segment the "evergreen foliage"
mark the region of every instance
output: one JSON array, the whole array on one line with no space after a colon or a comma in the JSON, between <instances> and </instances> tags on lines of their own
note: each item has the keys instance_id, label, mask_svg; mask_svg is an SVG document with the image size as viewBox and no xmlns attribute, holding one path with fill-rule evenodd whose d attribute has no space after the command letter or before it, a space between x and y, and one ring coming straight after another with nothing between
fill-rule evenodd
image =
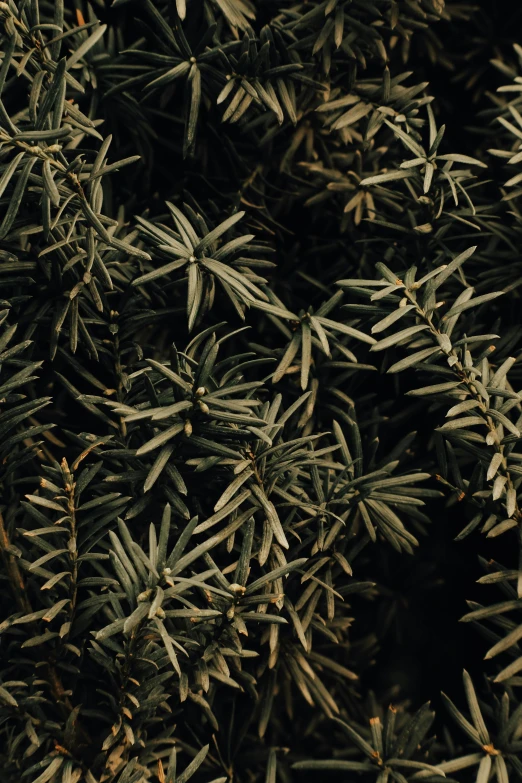
<instances>
[{"instance_id":1,"label":"evergreen foliage","mask_svg":"<svg viewBox=\"0 0 522 783\"><path fill-rule=\"evenodd\" d=\"M522 408L520 291L522 279L522 49L520 8L491 0L295 0L8 0L0 3L0 766L2 783L302 783L321 780L370 783L511 782L522 779Z\"/></svg>"}]
</instances>

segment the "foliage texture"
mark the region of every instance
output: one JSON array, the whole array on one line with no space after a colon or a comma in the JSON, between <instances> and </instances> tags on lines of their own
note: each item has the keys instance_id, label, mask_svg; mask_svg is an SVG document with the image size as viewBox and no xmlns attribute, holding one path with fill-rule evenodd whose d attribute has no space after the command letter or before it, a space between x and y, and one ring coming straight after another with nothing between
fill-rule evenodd
<instances>
[{"instance_id":1,"label":"foliage texture","mask_svg":"<svg viewBox=\"0 0 522 783\"><path fill-rule=\"evenodd\" d=\"M503 2L433 0L8 0L0 4L0 761L2 783L300 783L320 780L371 783L522 781L522 397L520 295L522 283L522 49L520 9Z\"/></svg>"}]
</instances>

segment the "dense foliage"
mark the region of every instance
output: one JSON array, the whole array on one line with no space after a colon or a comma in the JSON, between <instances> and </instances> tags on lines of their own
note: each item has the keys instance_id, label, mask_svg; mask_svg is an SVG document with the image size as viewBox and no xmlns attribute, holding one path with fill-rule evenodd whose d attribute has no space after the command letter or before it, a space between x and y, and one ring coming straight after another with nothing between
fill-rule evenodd
<instances>
[{"instance_id":1,"label":"dense foliage","mask_svg":"<svg viewBox=\"0 0 522 783\"><path fill-rule=\"evenodd\" d=\"M0 605L0 763L2 783L236 783L512 781L522 780L522 406L520 290L522 281L522 45L520 8L499 1L377 0L9 0L0 3Z\"/></svg>"}]
</instances>

